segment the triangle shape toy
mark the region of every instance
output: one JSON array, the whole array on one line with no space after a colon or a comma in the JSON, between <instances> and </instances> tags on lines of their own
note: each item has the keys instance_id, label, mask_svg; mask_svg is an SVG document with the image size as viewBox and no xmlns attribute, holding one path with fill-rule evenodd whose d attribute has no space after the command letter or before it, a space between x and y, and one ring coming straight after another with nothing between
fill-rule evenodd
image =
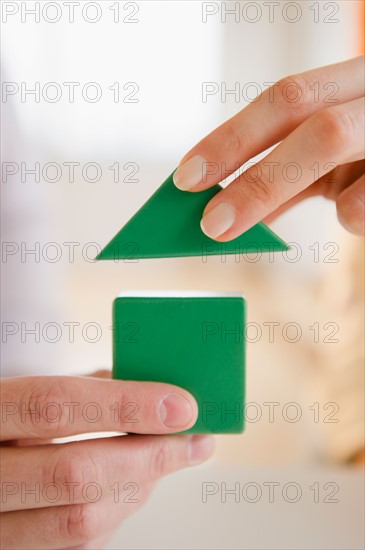
<instances>
[{"instance_id":1,"label":"triangle shape toy","mask_svg":"<svg viewBox=\"0 0 365 550\"><path fill-rule=\"evenodd\" d=\"M200 228L200 221L206 205L212 197L222 190L222 186L218 185L201 192L187 192L179 190L173 183L173 172L167 179L103 249L95 259L100 260L132 260L152 258L182 257L233 254L242 254L283 251L289 249L285 242L281 239L263 223L259 223L238 237L228 242L218 242L206 236Z\"/></svg>"}]
</instances>

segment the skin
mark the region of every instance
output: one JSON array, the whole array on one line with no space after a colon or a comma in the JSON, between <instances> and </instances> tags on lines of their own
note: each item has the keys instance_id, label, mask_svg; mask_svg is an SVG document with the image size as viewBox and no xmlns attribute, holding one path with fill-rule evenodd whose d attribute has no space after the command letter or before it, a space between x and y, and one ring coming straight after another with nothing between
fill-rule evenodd
<instances>
[{"instance_id":1,"label":"skin","mask_svg":"<svg viewBox=\"0 0 365 550\"><path fill-rule=\"evenodd\" d=\"M365 214L364 195L364 132L364 57L359 57L348 61L312 70L285 78L270 88L240 112L213 131L184 156L175 175L175 184L181 189L197 192L219 183L224 177L223 171L234 171L252 158L273 146L278 145L254 166L245 171L208 203L203 215L202 228L208 235L219 241L230 241L262 220L269 221L298 202L314 195L322 195L336 202L338 218L345 228L358 235L364 235ZM207 230L208 213L221 202L228 203L234 213L234 223L220 235L213 235ZM200 167L202 178L190 189L184 189L184 166L194 156L206 161L207 173ZM286 177L285 166L294 162L302 169L298 181L291 181ZM317 163L318 171L312 168Z\"/></svg>"},{"instance_id":2,"label":"skin","mask_svg":"<svg viewBox=\"0 0 365 550\"><path fill-rule=\"evenodd\" d=\"M214 440L209 436L178 435L162 437L192 427L197 419L197 405L193 397L183 389L166 384L157 383L109 380L110 374L104 372L95 377L25 377L2 379L1 386L2 415L1 420L1 468L2 482L0 547L6 549L20 549L101 548L116 526L143 505L157 480L182 468L201 463L210 457L214 449ZM133 435L109 437L53 444L52 438L107 431L120 432L133 432ZM169 424L174 423L174 428L165 426L166 414L159 415L161 401L170 394L184 398L184 404L170 408ZM25 414L27 410L38 410L38 414ZM37 487L36 494L28 492ZM89 403L98 403L98 409Z\"/></svg>"}]
</instances>

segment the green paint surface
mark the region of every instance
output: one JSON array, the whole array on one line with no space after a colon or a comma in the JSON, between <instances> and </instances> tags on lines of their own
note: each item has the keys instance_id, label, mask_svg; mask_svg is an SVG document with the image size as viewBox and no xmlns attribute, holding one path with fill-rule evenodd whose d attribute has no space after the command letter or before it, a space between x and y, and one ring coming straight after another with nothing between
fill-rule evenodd
<instances>
[{"instance_id":1,"label":"green paint surface","mask_svg":"<svg viewBox=\"0 0 365 550\"><path fill-rule=\"evenodd\" d=\"M173 384L184 388L194 395L199 407L199 415L196 425L187 432L194 433L241 433L244 428L245 362L244 326L245 322L245 302L242 296L228 296L207 297L118 297L113 304L113 378L130 380L163 382Z\"/></svg>"},{"instance_id":2,"label":"green paint surface","mask_svg":"<svg viewBox=\"0 0 365 550\"><path fill-rule=\"evenodd\" d=\"M98 255L97 259L102 260L137 259L171 257L201 256L229 254L241 254L284 251L288 249L287 245L263 223L259 223L236 239L223 243L212 240L203 233L200 227L200 221L205 207L211 198L222 189L219 185L198 193L184 192L176 188L172 181L172 173L133 217L126 224Z\"/></svg>"}]
</instances>

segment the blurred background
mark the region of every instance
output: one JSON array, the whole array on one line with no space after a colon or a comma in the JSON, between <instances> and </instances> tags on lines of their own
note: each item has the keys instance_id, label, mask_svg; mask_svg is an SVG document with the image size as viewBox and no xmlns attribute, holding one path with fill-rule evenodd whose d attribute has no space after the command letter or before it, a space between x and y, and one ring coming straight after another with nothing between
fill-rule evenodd
<instances>
[{"instance_id":1,"label":"blurred background","mask_svg":"<svg viewBox=\"0 0 365 550\"><path fill-rule=\"evenodd\" d=\"M347 234L337 221L334 203L316 197L292 209L271 226L293 249L287 256L252 258L217 257L118 262L93 262L97 253L166 178L195 143L281 77L339 61L362 54L364 3L359 0L328 2L208 2L193 1L81 2L2 2L2 149L3 171L2 196L2 376L26 374L87 374L101 367L111 367L111 303L121 291L144 289L197 289L244 291L248 304L247 430L243 436L219 436L217 454L211 465L164 481L149 507L125 524L112 547L145 548L351 548L363 548L363 474L344 465L361 459L364 446L363 395L363 240ZM237 479L240 471L264 479L277 479L289 472L292 479L327 482L339 476L343 499L329 510L304 502L293 517L278 504L278 515L263 507L243 513L241 508L203 507L200 497L197 515L209 531L183 528L183 510L195 510L193 496L203 479ZM283 520L273 539L261 539L260 518L273 522ZM318 523L311 533L301 523L299 539L284 523L290 516L292 524L310 518ZM171 527L161 539L160 510L174 514ZM343 525L334 519L354 506L350 520ZM227 525L224 536L214 530L219 518ZM147 530L136 534L140 520ZM167 509L176 496L176 508ZM184 493L190 482L195 490Z\"/></svg>"}]
</instances>

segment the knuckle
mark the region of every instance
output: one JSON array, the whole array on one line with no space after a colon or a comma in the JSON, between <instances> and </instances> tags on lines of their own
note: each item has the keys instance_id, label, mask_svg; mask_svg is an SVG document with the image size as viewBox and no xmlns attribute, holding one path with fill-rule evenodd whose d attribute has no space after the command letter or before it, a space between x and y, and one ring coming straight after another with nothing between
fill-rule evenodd
<instances>
[{"instance_id":1,"label":"knuckle","mask_svg":"<svg viewBox=\"0 0 365 550\"><path fill-rule=\"evenodd\" d=\"M241 158L243 152L247 147L245 137L239 127L239 125L235 126L232 121L227 121L227 130L224 137L225 145L228 149L228 150L236 155L237 158ZM218 143L219 150L222 146L222 143Z\"/></svg>"},{"instance_id":2,"label":"knuckle","mask_svg":"<svg viewBox=\"0 0 365 550\"><path fill-rule=\"evenodd\" d=\"M268 206L272 204L274 199L273 194L272 185L273 185L267 177L262 169L249 169L243 176L246 181L242 185L241 181L237 187L239 201L246 202L248 195L256 201L268 205Z\"/></svg>"},{"instance_id":3,"label":"knuckle","mask_svg":"<svg viewBox=\"0 0 365 550\"><path fill-rule=\"evenodd\" d=\"M311 83L302 75L297 74L285 77L277 82L279 97L282 104L291 114L297 115L301 115L308 110L313 101L311 91Z\"/></svg>"},{"instance_id":4,"label":"knuckle","mask_svg":"<svg viewBox=\"0 0 365 550\"><path fill-rule=\"evenodd\" d=\"M86 485L90 483L98 483L100 476L95 462L90 454L84 450L77 450L72 446L67 450L60 452L56 451L54 460L50 460L46 466L43 475L44 484L51 483L61 488L67 503L72 503L83 499L83 491Z\"/></svg>"},{"instance_id":5,"label":"knuckle","mask_svg":"<svg viewBox=\"0 0 365 550\"><path fill-rule=\"evenodd\" d=\"M354 130L354 122L349 113L342 109L336 108L327 108L314 115L312 119L310 134L315 150L319 151L325 154L338 155L344 149L344 144L348 143Z\"/></svg>"},{"instance_id":6,"label":"knuckle","mask_svg":"<svg viewBox=\"0 0 365 550\"><path fill-rule=\"evenodd\" d=\"M68 418L65 403L65 392L59 379L55 377L50 386L49 384L43 385L39 383L34 386L27 388L22 397L22 422L26 423L26 428L29 433L36 436L41 430L44 437L54 437L58 435L67 424Z\"/></svg>"},{"instance_id":7,"label":"knuckle","mask_svg":"<svg viewBox=\"0 0 365 550\"><path fill-rule=\"evenodd\" d=\"M151 469L150 473L152 478L161 477L168 473L172 469L171 465L173 461L173 457L168 445L163 442L157 446L152 452Z\"/></svg>"},{"instance_id":8,"label":"knuckle","mask_svg":"<svg viewBox=\"0 0 365 550\"><path fill-rule=\"evenodd\" d=\"M70 506L65 506L60 516L58 524L59 537L62 541L74 543L85 543L97 537L99 533L98 515L96 511L96 507L91 504L78 504Z\"/></svg>"},{"instance_id":9,"label":"knuckle","mask_svg":"<svg viewBox=\"0 0 365 550\"><path fill-rule=\"evenodd\" d=\"M316 181L316 185L318 193L327 199L335 201L341 191L341 187L342 181L339 171L339 167L336 168L327 173Z\"/></svg>"}]
</instances>

